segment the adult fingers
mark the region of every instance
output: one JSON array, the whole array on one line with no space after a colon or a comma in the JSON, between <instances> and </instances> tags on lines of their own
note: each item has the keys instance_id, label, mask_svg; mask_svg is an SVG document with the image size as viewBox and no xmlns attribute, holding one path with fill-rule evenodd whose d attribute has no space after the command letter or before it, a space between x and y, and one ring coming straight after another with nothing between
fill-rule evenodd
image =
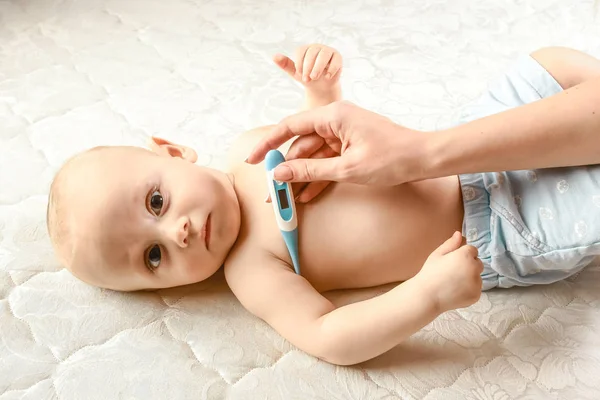
<instances>
[{"instance_id":1,"label":"adult fingers","mask_svg":"<svg viewBox=\"0 0 600 400\"><path fill-rule=\"evenodd\" d=\"M287 161L276 167L274 171L274 178L279 181L298 182L331 181L352 181L355 177L351 176L347 161L340 157L332 157L334 158L312 159L298 159Z\"/></svg>"},{"instance_id":2,"label":"adult fingers","mask_svg":"<svg viewBox=\"0 0 600 400\"><path fill-rule=\"evenodd\" d=\"M303 136L317 133L321 136L325 134L325 130L321 127L328 111L327 107L321 107L302 112L288 117L283 120L277 125L262 139L257 143L249 155L246 161L251 164L256 164L262 161L269 150L276 149L289 140L297 136Z\"/></svg>"},{"instance_id":3,"label":"adult fingers","mask_svg":"<svg viewBox=\"0 0 600 400\"><path fill-rule=\"evenodd\" d=\"M287 161L288 160L300 158L314 158L313 154L319 150L325 143L324 139L315 133L303 136L299 137L292 143L287 152L285 157Z\"/></svg>"}]
</instances>

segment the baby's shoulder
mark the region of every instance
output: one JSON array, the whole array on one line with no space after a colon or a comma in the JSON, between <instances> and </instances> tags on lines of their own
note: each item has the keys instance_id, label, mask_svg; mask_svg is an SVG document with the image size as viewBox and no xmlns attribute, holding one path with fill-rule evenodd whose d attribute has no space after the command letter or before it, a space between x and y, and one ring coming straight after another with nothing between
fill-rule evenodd
<instances>
[{"instance_id":1,"label":"baby's shoulder","mask_svg":"<svg viewBox=\"0 0 600 400\"><path fill-rule=\"evenodd\" d=\"M228 160L229 167L232 168L243 162L247 157L249 153L253 148L269 131L274 126L264 126L252 129L241 134L234 141L229 151Z\"/></svg>"},{"instance_id":2,"label":"baby's shoulder","mask_svg":"<svg viewBox=\"0 0 600 400\"><path fill-rule=\"evenodd\" d=\"M271 252L263 246L249 240L244 243L238 243L227 257L224 263L224 275L229 287L246 308L252 308L251 304L257 296L265 295L260 288L266 286L277 277L281 271L290 270L283 262ZM257 310L250 310L253 312Z\"/></svg>"}]
</instances>

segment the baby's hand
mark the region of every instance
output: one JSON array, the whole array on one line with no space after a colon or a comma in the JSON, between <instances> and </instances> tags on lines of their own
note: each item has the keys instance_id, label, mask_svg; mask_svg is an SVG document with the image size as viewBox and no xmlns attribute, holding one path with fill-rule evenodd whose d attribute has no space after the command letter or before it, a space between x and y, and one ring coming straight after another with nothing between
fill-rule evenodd
<instances>
[{"instance_id":1,"label":"baby's hand","mask_svg":"<svg viewBox=\"0 0 600 400\"><path fill-rule=\"evenodd\" d=\"M342 66L342 57L335 49L321 44L313 44L300 47L296 51L296 58L295 62L286 56L278 53L274 58L274 62L294 79L304 85L307 89L321 91L330 89L336 86L340 78Z\"/></svg>"},{"instance_id":2,"label":"baby's hand","mask_svg":"<svg viewBox=\"0 0 600 400\"><path fill-rule=\"evenodd\" d=\"M423 267L414 279L420 279L424 286L429 290L439 306L441 312L469 306L478 301L481 294L482 284L481 273L483 269L483 264L479 258L477 249L469 245L462 245L462 237L459 232L455 232L453 236L445 242L429 256Z\"/></svg>"}]
</instances>

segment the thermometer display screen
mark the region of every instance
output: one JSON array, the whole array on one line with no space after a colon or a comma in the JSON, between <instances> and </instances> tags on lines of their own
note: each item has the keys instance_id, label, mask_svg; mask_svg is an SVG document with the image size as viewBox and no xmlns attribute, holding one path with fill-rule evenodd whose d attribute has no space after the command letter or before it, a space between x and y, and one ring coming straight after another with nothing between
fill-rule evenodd
<instances>
[{"instance_id":1,"label":"thermometer display screen","mask_svg":"<svg viewBox=\"0 0 600 400\"><path fill-rule=\"evenodd\" d=\"M280 205L282 210L288 209L289 207L288 197L286 194L286 193L285 189L278 189L277 192L279 200Z\"/></svg>"}]
</instances>

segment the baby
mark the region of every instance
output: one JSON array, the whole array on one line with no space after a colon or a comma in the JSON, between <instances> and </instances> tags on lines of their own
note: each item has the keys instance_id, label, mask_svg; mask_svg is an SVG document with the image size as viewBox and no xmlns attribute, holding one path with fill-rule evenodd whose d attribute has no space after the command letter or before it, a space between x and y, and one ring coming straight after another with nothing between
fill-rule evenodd
<instances>
[{"instance_id":1,"label":"baby","mask_svg":"<svg viewBox=\"0 0 600 400\"><path fill-rule=\"evenodd\" d=\"M332 184L315 201L297 204L302 275L296 275L270 206L265 201L267 190L264 166L244 163L245 155L270 128L264 127L244 133L232 148L228 173L194 165L198 156L192 148L152 137L149 150L131 147L99 147L75 156L62 167L51 186L48 210L48 229L58 257L76 277L94 286L125 291L166 288L203 281L224 265L225 280L244 307L268 323L297 347L328 362L344 365L365 361L390 349L448 310L469 306L478 300L483 288L553 282L576 273L591 260L592 252L581 250L591 235L561 234L547 222L561 218L555 207L570 185L593 185L590 168L452 176L389 187L371 187L349 184ZM275 63L306 88L306 109L341 100L340 77L343 62L338 52L326 46L315 44L298 48L295 61L278 54ZM547 50L523 59L498 85L497 89L472 107L468 120L556 93L563 89L535 59L548 57ZM321 294L331 290L370 287L397 282L396 287L378 296L338 307ZM563 216L577 224L583 200L571 197L566 207L576 207ZM515 101L497 104L508 87L518 91L504 94ZM323 149L312 157L334 156ZM596 227L579 225L587 234ZM302 200L301 186L295 186L296 192ZM553 249L561 254L552 259ZM460 230L470 242L465 244ZM577 247L579 252L563 250Z\"/></svg>"}]
</instances>

